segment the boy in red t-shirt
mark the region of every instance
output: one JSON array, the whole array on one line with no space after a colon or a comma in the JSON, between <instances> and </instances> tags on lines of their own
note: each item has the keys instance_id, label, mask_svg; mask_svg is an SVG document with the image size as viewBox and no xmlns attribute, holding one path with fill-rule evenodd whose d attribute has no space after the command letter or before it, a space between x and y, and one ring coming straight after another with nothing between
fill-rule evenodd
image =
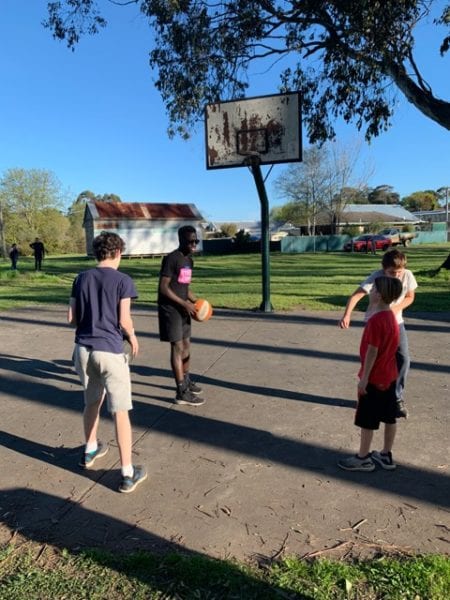
<instances>
[{"instance_id":1,"label":"boy in red t-shirt","mask_svg":"<svg viewBox=\"0 0 450 600\"><path fill-rule=\"evenodd\" d=\"M354 456L338 461L338 466L345 470L358 471L374 471L376 461L383 469L392 470L396 467L391 454L396 431L396 400L395 387L398 374L396 354L399 343L399 326L390 304L402 294L402 283L396 278L381 276L376 278L370 293L373 312L364 329L360 347L361 368L359 372L358 401L355 418L355 425L361 428L360 448L358 453ZM384 446L381 452L370 452L374 429L379 429L380 422L385 423Z\"/></svg>"}]
</instances>

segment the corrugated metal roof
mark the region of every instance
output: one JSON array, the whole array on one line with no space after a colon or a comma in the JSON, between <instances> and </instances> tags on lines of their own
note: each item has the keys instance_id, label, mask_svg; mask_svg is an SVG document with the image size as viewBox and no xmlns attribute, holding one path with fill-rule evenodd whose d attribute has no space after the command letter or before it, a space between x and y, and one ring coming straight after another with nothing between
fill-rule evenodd
<instances>
[{"instance_id":1,"label":"corrugated metal roof","mask_svg":"<svg viewBox=\"0 0 450 600\"><path fill-rule=\"evenodd\" d=\"M351 213L369 213L374 212L388 216L396 220L414 221L416 220L413 214L404 208L398 205L364 204L347 204L344 210L344 214Z\"/></svg>"},{"instance_id":2,"label":"corrugated metal roof","mask_svg":"<svg viewBox=\"0 0 450 600\"><path fill-rule=\"evenodd\" d=\"M362 222L397 222L410 221L410 219L407 219L393 216L388 214L383 211L360 211L354 210L356 211L344 211L341 221L345 220L350 221L353 223ZM417 219L412 218L412 220L414 223Z\"/></svg>"},{"instance_id":3,"label":"corrugated metal roof","mask_svg":"<svg viewBox=\"0 0 450 600\"><path fill-rule=\"evenodd\" d=\"M91 201L87 203L92 215L96 219L125 219L136 220L143 219L147 220L152 219L158 220L163 219L198 220L203 220L195 205L190 204L172 203L141 203L107 202Z\"/></svg>"}]
</instances>

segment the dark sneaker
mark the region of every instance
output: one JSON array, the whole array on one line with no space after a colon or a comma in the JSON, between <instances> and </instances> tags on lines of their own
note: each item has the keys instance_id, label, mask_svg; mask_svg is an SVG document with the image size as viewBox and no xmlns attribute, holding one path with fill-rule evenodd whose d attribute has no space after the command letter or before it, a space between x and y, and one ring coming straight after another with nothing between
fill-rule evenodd
<instances>
[{"instance_id":1,"label":"dark sneaker","mask_svg":"<svg viewBox=\"0 0 450 600\"><path fill-rule=\"evenodd\" d=\"M108 451L108 445L103 443L99 441L98 446L96 450L88 453L84 452L80 460L79 465L80 466L87 469L92 467L95 461L99 458L103 457Z\"/></svg>"},{"instance_id":2,"label":"dark sneaker","mask_svg":"<svg viewBox=\"0 0 450 600\"><path fill-rule=\"evenodd\" d=\"M188 388L184 390L178 390L176 395L175 402L176 404L180 404L196 406L202 405L204 403L204 399L198 397L192 393Z\"/></svg>"},{"instance_id":3,"label":"dark sneaker","mask_svg":"<svg viewBox=\"0 0 450 600\"><path fill-rule=\"evenodd\" d=\"M402 400L397 400L396 405L396 418L403 418L407 419L409 414L406 406L404 401Z\"/></svg>"},{"instance_id":4,"label":"dark sneaker","mask_svg":"<svg viewBox=\"0 0 450 600\"><path fill-rule=\"evenodd\" d=\"M188 390L193 394L196 395L201 394L203 390L202 389L201 387L191 380L188 380L187 385Z\"/></svg>"},{"instance_id":5,"label":"dark sneaker","mask_svg":"<svg viewBox=\"0 0 450 600\"><path fill-rule=\"evenodd\" d=\"M373 451L371 454L372 459L379 465L384 469L389 470L395 470L397 466L393 459L391 451L386 454L377 451Z\"/></svg>"},{"instance_id":6,"label":"dark sneaker","mask_svg":"<svg viewBox=\"0 0 450 600\"><path fill-rule=\"evenodd\" d=\"M337 464L341 468L345 470L352 471L362 471L369 472L375 470L375 465L371 458L370 454L365 457L366 458L361 458L356 455L348 458L339 460Z\"/></svg>"},{"instance_id":7,"label":"dark sneaker","mask_svg":"<svg viewBox=\"0 0 450 600\"><path fill-rule=\"evenodd\" d=\"M144 466L134 466L134 471L132 477L127 477L123 476L119 488L119 492L124 493L129 493L133 492L138 485L148 478L147 472Z\"/></svg>"}]
</instances>

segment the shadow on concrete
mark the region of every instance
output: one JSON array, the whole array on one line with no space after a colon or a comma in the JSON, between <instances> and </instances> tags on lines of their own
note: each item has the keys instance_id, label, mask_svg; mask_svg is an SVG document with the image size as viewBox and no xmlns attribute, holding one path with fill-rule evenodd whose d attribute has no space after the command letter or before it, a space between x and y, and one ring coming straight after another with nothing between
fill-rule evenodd
<instances>
[{"instance_id":1,"label":"shadow on concrete","mask_svg":"<svg viewBox=\"0 0 450 600\"><path fill-rule=\"evenodd\" d=\"M248 384L237 383L219 379L204 375L195 376L195 381L202 385L208 385L224 389L236 390L242 393L254 394L266 397L276 398L330 406L336 406L350 408L356 408L356 401L338 398L309 394L278 388ZM170 370L134 365L133 372L140 376L145 377L150 379L156 377L165 377L172 382L173 376ZM147 385L156 388L173 390L175 385L159 385L152 382L146 384L139 380L139 385Z\"/></svg>"},{"instance_id":2,"label":"shadow on concrete","mask_svg":"<svg viewBox=\"0 0 450 600\"><path fill-rule=\"evenodd\" d=\"M450 497L448 493L450 478L442 473L420 469L404 464L394 473L383 471L365 474L342 471L336 465L336 461L339 457L335 449L273 434L271 432L243 425L239 425L205 417L198 413L193 414L182 410L168 409L162 412L160 407L142 403L137 401L132 416L133 425L154 433L192 441L203 445L217 448L291 467L298 470L324 474L334 479L354 482L359 485L423 501L437 506L450 507ZM3 432L0 442L9 449L66 469L67 454L61 453L59 465L56 458L52 456L55 449L49 446L41 447L18 436ZM75 410L73 403L66 404L66 398L61 399L58 393L58 401L48 391L40 398L28 394L27 399L55 406L60 406L70 410ZM52 399L50 403L43 400L51 395ZM301 437L301 426L298 433ZM68 395L73 398L73 392ZM72 466L68 470L73 471Z\"/></svg>"},{"instance_id":3,"label":"shadow on concrete","mask_svg":"<svg viewBox=\"0 0 450 600\"><path fill-rule=\"evenodd\" d=\"M219 561L185 547L175 541L166 540L139 527L139 522L126 522L95 511L84 508L80 503L69 500L65 500L53 495L24 488L15 488L2 491L2 514L0 521L12 534L20 530L20 535L34 542L77 552L83 549L98 549L113 552L113 556L107 556L100 553L90 553L90 559L102 566L113 568L121 574L145 583L151 583L151 589L164 595L168 588L189 592L189 587L183 580L183 573L178 571L168 579L167 572L158 573L158 566L148 570L144 568L137 569L132 560L121 560L121 556L131 552L144 551L154 553L173 553L186 556L203 557L206 562L203 566L206 570L204 578L205 587L214 587L214 570ZM227 571L240 592L249 596L269 600L280 597L302 600L312 600L312 596L298 595L287 587L281 590L276 586L260 580L231 563L227 563ZM201 597L194 594L197 590L192 590L192 598ZM220 598L228 597L221 590ZM219 578L225 577L223 570Z\"/></svg>"}]
</instances>

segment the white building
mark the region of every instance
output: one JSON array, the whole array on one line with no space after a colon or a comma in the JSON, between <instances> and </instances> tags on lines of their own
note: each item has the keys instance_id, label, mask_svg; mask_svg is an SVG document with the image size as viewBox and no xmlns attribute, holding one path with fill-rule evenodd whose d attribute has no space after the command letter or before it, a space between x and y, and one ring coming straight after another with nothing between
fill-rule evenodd
<instances>
[{"instance_id":1,"label":"white building","mask_svg":"<svg viewBox=\"0 0 450 600\"><path fill-rule=\"evenodd\" d=\"M177 231L181 226L190 225L196 228L200 243L198 249L201 250L201 233L200 222L204 220L194 204L142 203L108 202L89 201L86 205L83 224L86 235L86 251L88 255L92 255L92 241L103 230L114 232L121 236L126 245L124 256L142 256L168 254L178 246L178 238Z\"/></svg>"}]
</instances>

